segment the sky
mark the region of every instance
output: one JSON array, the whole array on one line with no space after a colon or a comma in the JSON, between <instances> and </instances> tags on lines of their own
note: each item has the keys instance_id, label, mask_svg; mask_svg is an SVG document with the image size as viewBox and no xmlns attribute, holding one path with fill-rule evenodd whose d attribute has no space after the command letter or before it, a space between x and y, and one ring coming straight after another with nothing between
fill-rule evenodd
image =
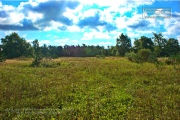
<instances>
[{"instance_id":1,"label":"sky","mask_svg":"<svg viewBox=\"0 0 180 120\"><path fill-rule=\"evenodd\" d=\"M80 45L84 44L88 45L113 46L116 44L116 38L123 33L128 35L131 39L133 44L135 38L139 38L142 36L146 36L152 38L153 36L152 32L158 33L162 33L165 38L174 38L180 40L180 0L0 0L0 38L3 38L13 32L17 32L21 37L25 38L28 42L32 42L33 40L38 39L40 44L41 45L45 44L50 45L64 46L65 45Z\"/></svg>"}]
</instances>

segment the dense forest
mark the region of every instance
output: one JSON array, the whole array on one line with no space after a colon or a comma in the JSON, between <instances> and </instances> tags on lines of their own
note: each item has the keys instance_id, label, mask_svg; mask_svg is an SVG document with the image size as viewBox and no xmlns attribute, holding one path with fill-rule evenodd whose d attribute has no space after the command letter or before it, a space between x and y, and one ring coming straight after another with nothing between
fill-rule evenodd
<instances>
[{"instance_id":1,"label":"dense forest","mask_svg":"<svg viewBox=\"0 0 180 120\"><path fill-rule=\"evenodd\" d=\"M165 39L161 33L152 33L154 37L150 38L146 37L147 36L142 36L134 41L134 44L132 45L131 39L126 35L122 33L122 34L117 37L115 46L108 46L108 48L106 48L102 46L97 45L97 46L81 44L83 45L75 45L55 46L49 45L48 47L45 43L43 46L39 46L39 43L37 39L32 42L32 44L28 43L25 39L20 37L17 33L13 32L15 33L8 35L1 39L0 51L0 55L1 61L6 58L7 59L11 59L19 57L33 57L38 55L38 56L42 58L44 57L48 58L67 57L94 57L98 56L102 57L109 56L124 56L130 54L135 54L142 51L149 52L155 56L158 57L164 57L175 56L179 54L180 52L180 47L177 39L172 38L166 39Z\"/></svg>"}]
</instances>

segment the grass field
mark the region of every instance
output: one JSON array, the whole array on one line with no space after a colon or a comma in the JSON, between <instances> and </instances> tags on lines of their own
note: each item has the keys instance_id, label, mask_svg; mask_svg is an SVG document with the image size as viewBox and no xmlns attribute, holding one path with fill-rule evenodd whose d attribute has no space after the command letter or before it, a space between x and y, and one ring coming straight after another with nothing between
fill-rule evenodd
<instances>
[{"instance_id":1,"label":"grass field","mask_svg":"<svg viewBox=\"0 0 180 120\"><path fill-rule=\"evenodd\" d=\"M180 70L175 70L172 65L165 65L163 64L158 66L154 64L148 63L139 64L130 62L124 58L108 57L104 59L98 58L65 58L53 59L54 62L59 63L54 67L38 67L34 68L29 66L32 61L31 59L23 60L18 59L12 60L8 60L4 63L0 63L0 119L7 120L13 119L14 120L26 120L30 119L51 120L59 119L66 120L87 120L100 119L107 120L111 119L116 120L130 119L149 120L159 119L164 120L176 120L180 119Z\"/></svg>"}]
</instances>

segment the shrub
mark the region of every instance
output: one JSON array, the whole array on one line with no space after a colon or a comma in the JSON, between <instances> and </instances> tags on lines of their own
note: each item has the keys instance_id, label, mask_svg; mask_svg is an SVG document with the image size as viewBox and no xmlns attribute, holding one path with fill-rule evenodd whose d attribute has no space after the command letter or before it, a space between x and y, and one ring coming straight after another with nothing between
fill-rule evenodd
<instances>
[{"instance_id":1,"label":"shrub","mask_svg":"<svg viewBox=\"0 0 180 120\"><path fill-rule=\"evenodd\" d=\"M158 60L155 55L156 54L151 53L148 58L148 62L153 63L159 62L158 61Z\"/></svg>"},{"instance_id":2,"label":"shrub","mask_svg":"<svg viewBox=\"0 0 180 120\"><path fill-rule=\"evenodd\" d=\"M174 63L172 59L170 58L166 59L165 58L165 63L168 65L172 65Z\"/></svg>"},{"instance_id":3,"label":"shrub","mask_svg":"<svg viewBox=\"0 0 180 120\"><path fill-rule=\"evenodd\" d=\"M103 58L104 60L105 56L106 55L96 55L96 58Z\"/></svg>"},{"instance_id":4,"label":"shrub","mask_svg":"<svg viewBox=\"0 0 180 120\"><path fill-rule=\"evenodd\" d=\"M96 55L96 58L101 58L101 56L100 55Z\"/></svg>"},{"instance_id":5,"label":"shrub","mask_svg":"<svg viewBox=\"0 0 180 120\"><path fill-rule=\"evenodd\" d=\"M60 66L61 63L53 62L51 58L43 58L42 60L36 61L36 64L34 60L33 63L30 65L33 67L42 67L51 68L55 67Z\"/></svg>"},{"instance_id":6,"label":"shrub","mask_svg":"<svg viewBox=\"0 0 180 120\"><path fill-rule=\"evenodd\" d=\"M60 63L53 62L51 58L49 59L44 59L40 61L40 67L44 67L49 68L60 66Z\"/></svg>"},{"instance_id":7,"label":"shrub","mask_svg":"<svg viewBox=\"0 0 180 120\"><path fill-rule=\"evenodd\" d=\"M0 50L0 62L4 62L5 60L5 56L3 52L2 53L3 49L1 47Z\"/></svg>"},{"instance_id":8,"label":"shrub","mask_svg":"<svg viewBox=\"0 0 180 120\"><path fill-rule=\"evenodd\" d=\"M4 56L0 56L0 62L4 62L6 60Z\"/></svg>"},{"instance_id":9,"label":"shrub","mask_svg":"<svg viewBox=\"0 0 180 120\"><path fill-rule=\"evenodd\" d=\"M127 57L127 59L133 62L135 62L140 63L141 61L141 57L137 54L133 52L129 52L131 53L127 53L126 52L125 57Z\"/></svg>"},{"instance_id":10,"label":"shrub","mask_svg":"<svg viewBox=\"0 0 180 120\"><path fill-rule=\"evenodd\" d=\"M40 58L36 57L32 63L31 66L34 67L38 67L40 64L40 60L43 58Z\"/></svg>"},{"instance_id":11,"label":"shrub","mask_svg":"<svg viewBox=\"0 0 180 120\"><path fill-rule=\"evenodd\" d=\"M143 49L139 50L137 54L133 52L127 53L126 52L125 57L129 58L127 59L133 62L140 63L145 62L149 62L154 63L158 61L155 55L148 49Z\"/></svg>"},{"instance_id":12,"label":"shrub","mask_svg":"<svg viewBox=\"0 0 180 120\"><path fill-rule=\"evenodd\" d=\"M138 51L138 54L141 58L143 62L147 62L148 61L151 54L152 54L150 49L142 49Z\"/></svg>"},{"instance_id":13,"label":"shrub","mask_svg":"<svg viewBox=\"0 0 180 120\"><path fill-rule=\"evenodd\" d=\"M175 63L180 64L180 55L175 55L177 56L171 56L170 59L172 59Z\"/></svg>"}]
</instances>

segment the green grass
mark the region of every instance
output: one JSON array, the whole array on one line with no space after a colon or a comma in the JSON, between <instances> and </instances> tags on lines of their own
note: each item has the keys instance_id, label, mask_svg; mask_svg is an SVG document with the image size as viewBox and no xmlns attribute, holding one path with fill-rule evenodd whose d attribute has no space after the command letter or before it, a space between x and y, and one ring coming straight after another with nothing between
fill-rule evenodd
<instances>
[{"instance_id":1,"label":"green grass","mask_svg":"<svg viewBox=\"0 0 180 120\"><path fill-rule=\"evenodd\" d=\"M138 64L130 62L123 58L110 57L105 59L93 58L63 58L52 60L58 63L56 67L29 67L33 59L19 60L8 60L4 63L0 63L0 119L6 120L15 119L22 120L27 119L56 119L71 120L76 119L80 120L105 119L141 119L139 120L148 119L180 119L180 70L175 70L172 65L164 65L159 66L149 63Z\"/></svg>"}]
</instances>

